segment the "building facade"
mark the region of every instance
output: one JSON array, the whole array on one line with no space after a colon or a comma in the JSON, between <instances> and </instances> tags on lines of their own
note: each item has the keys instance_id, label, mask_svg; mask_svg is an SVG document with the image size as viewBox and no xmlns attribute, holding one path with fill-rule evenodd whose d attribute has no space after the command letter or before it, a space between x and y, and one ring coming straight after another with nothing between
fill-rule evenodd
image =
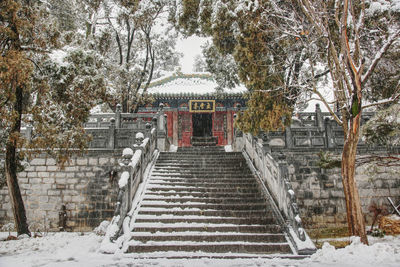
<instances>
[{"instance_id":1,"label":"building facade","mask_svg":"<svg viewBox=\"0 0 400 267\"><path fill-rule=\"evenodd\" d=\"M245 101L242 94L246 91L244 87L239 87L229 90L216 90L217 84L212 80L210 75L204 74L175 74L175 75L155 81L149 88L149 92L154 99L153 103L141 108L140 112L156 112L161 106L166 115L167 125L167 133L171 144L180 147L184 147L196 145L212 145L223 146L232 144L234 129L234 116L237 110L245 106Z\"/></svg>"}]
</instances>

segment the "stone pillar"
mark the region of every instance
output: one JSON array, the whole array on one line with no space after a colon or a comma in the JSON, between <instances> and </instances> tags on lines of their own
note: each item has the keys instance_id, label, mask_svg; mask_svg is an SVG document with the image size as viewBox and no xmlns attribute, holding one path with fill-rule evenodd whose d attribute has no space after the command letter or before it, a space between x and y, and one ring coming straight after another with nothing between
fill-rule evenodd
<instances>
[{"instance_id":1,"label":"stone pillar","mask_svg":"<svg viewBox=\"0 0 400 267\"><path fill-rule=\"evenodd\" d=\"M336 141L335 143L332 127L332 121L328 118L326 118L325 121L325 131L326 143L328 148L335 148L336 146Z\"/></svg>"},{"instance_id":2,"label":"stone pillar","mask_svg":"<svg viewBox=\"0 0 400 267\"><path fill-rule=\"evenodd\" d=\"M116 127L115 120L113 117L110 121L109 136L108 148L113 149L115 149L115 129Z\"/></svg>"},{"instance_id":3,"label":"stone pillar","mask_svg":"<svg viewBox=\"0 0 400 267\"><path fill-rule=\"evenodd\" d=\"M33 126L30 124L29 123L26 127L26 138L28 142L30 142L32 138L32 134Z\"/></svg>"},{"instance_id":4,"label":"stone pillar","mask_svg":"<svg viewBox=\"0 0 400 267\"><path fill-rule=\"evenodd\" d=\"M285 129L285 138L286 148L293 148L293 139L291 130L290 126L287 126Z\"/></svg>"},{"instance_id":5,"label":"stone pillar","mask_svg":"<svg viewBox=\"0 0 400 267\"><path fill-rule=\"evenodd\" d=\"M166 134L165 133L165 119L163 110L164 104L162 103L160 103L159 107L158 116L158 120L157 127L158 135Z\"/></svg>"},{"instance_id":6,"label":"stone pillar","mask_svg":"<svg viewBox=\"0 0 400 267\"><path fill-rule=\"evenodd\" d=\"M115 123L117 129L121 128L121 116L122 106L119 104L118 103L116 107L115 118Z\"/></svg>"},{"instance_id":7,"label":"stone pillar","mask_svg":"<svg viewBox=\"0 0 400 267\"><path fill-rule=\"evenodd\" d=\"M322 113L320 107L320 105L318 104L316 104L316 108L315 111L316 115L315 122L315 126L317 126L320 130L321 131L325 130L324 129L324 125Z\"/></svg>"}]
</instances>

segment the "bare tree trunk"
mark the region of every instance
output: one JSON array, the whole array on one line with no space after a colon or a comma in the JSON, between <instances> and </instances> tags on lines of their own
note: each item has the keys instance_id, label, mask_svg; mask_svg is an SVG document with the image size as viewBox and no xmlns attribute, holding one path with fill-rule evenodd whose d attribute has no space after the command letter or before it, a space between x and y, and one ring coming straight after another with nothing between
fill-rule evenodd
<instances>
[{"instance_id":1,"label":"bare tree trunk","mask_svg":"<svg viewBox=\"0 0 400 267\"><path fill-rule=\"evenodd\" d=\"M360 125L359 118L361 117L361 113L356 118L350 120L350 126L344 144L342 155L341 171L347 212L347 218L349 233L353 236L360 236L361 242L368 245L368 240L366 235L364 218L361 207L360 199L355 178L355 168L357 147L359 136L359 129Z\"/></svg>"},{"instance_id":2,"label":"bare tree trunk","mask_svg":"<svg viewBox=\"0 0 400 267\"><path fill-rule=\"evenodd\" d=\"M5 170L6 178L11 204L13 211L16 228L18 235L25 234L32 236L28 228L28 227L25 209L23 201L18 183L17 172L17 165L18 161L17 156L17 137L20 133L21 123L21 119L23 100L23 90L19 85L16 89L16 98L14 106L15 111L19 114L15 121L14 125L12 127L9 139L6 146L6 153Z\"/></svg>"}]
</instances>

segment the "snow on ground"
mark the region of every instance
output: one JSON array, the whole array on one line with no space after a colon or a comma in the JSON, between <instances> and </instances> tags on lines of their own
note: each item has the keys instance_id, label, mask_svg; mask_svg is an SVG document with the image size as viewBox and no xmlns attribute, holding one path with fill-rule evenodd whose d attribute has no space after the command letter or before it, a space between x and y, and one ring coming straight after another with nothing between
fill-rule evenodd
<instances>
[{"instance_id":1,"label":"snow on ground","mask_svg":"<svg viewBox=\"0 0 400 267\"><path fill-rule=\"evenodd\" d=\"M138 254L102 254L97 251L103 238L93 233L64 233L47 233L43 238L29 238L11 241L0 241L0 267L51 266L83 266L87 267L96 266L216 266L234 266L238 267L257 266L294 266L298 267L309 266L313 267L326 266L356 267L375 266L399 266L400 260L400 236L386 236L384 239L369 237L371 246L362 245L357 238L352 238L352 243L344 249L336 249L327 243L311 257L302 260L271 258L231 259L212 259L208 258L190 259L146 258L138 258ZM0 239L4 239L9 233L0 233ZM165 257L169 253L163 253Z\"/></svg>"}]
</instances>

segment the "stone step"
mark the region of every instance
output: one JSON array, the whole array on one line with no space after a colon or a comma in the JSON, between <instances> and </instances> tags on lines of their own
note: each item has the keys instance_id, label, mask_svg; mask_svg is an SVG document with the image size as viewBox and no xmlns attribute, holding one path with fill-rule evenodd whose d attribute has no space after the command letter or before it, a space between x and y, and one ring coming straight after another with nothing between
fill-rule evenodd
<instances>
[{"instance_id":1,"label":"stone step","mask_svg":"<svg viewBox=\"0 0 400 267\"><path fill-rule=\"evenodd\" d=\"M233 188L234 187L226 188L208 188L190 187L162 186L157 186L153 185L152 187L148 187L147 190L149 192L177 192L198 193L215 193L213 192L222 193L258 193L260 192L258 188L257 187L245 188L241 187Z\"/></svg>"},{"instance_id":2,"label":"stone step","mask_svg":"<svg viewBox=\"0 0 400 267\"><path fill-rule=\"evenodd\" d=\"M196 160L196 159L203 160L211 159L228 160L243 160L243 156L239 155L222 154L220 155L217 154L211 155L204 154L204 155L181 154L177 155L167 155L159 156L160 161L161 160L179 160L183 159Z\"/></svg>"},{"instance_id":3,"label":"stone step","mask_svg":"<svg viewBox=\"0 0 400 267\"><path fill-rule=\"evenodd\" d=\"M154 165L155 169L183 169L204 170L216 169L225 170L240 170L242 169L247 170L248 168L245 162L236 164L228 163L218 163L214 162L209 164L204 164L200 162L192 163L194 164L182 163L161 163L159 162Z\"/></svg>"},{"instance_id":4,"label":"stone step","mask_svg":"<svg viewBox=\"0 0 400 267\"><path fill-rule=\"evenodd\" d=\"M199 151L197 150L204 151L225 151L224 147L220 146L205 146L203 147L180 147L178 148L178 152L183 151Z\"/></svg>"},{"instance_id":5,"label":"stone step","mask_svg":"<svg viewBox=\"0 0 400 267\"><path fill-rule=\"evenodd\" d=\"M246 178L235 178L205 177L200 178L188 177L159 177L159 176L151 179L151 183L154 184L173 184L177 182L179 183L181 182L192 183L200 183L198 182L207 183L217 183L215 182L224 183L236 184L245 183L254 183L254 178L253 181L250 177Z\"/></svg>"},{"instance_id":6,"label":"stone step","mask_svg":"<svg viewBox=\"0 0 400 267\"><path fill-rule=\"evenodd\" d=\"M172 244L168 242L152 242L152 244L139 244L136 243L128 248L128 252L133 253L142 253L158 251L178 251L183 252L195 251L215 253L256 253L263 254L286 253L292 253L291 249L288 243L242 243L218 242L196 243L192 242L180 244Z\"/></svg>"},{"instance_id":7,"label":"stone step","mask_svg":"<svg viewBox=\"0 0 400 267\"><path fill-rule=\"evenodd\" d=\"M234 154L230 154L224 153L226 154L205 154L201 155L197 154L186 154L166 155L160 155L159 158L161 160L169 159L173 160L186 159L193 159L191 160L200 159L200 160L207 159L222 159L227 160L231 159L238 160L243 160L243 156L241 155Z\"/></svg>"},{"instance_id":8,"label":"stone step","mask_svg":"<svg viewBox=\"0 0 400 267\"><path fill-rule=\"evenodd\" d=\"M160 180L165 181L171 178L171 183L173 184L177 183L181 181L190 182L188 181L195 182L203 182L209 181L209 183L214 183L214 182L218 183L219 178L222 182L226 182L229 180L234 180L236 183L242 181L242 183L257 183L252 174L240 173L235 174L211 173L198 174L194 173L193 174L187 173L182 173L174 172L169 174L167 173L163 173L155 172L149 181Z\"/></svg>"},{"instance_id":9,"label":"stone step","mask_svg":"<svg viewBox=\"0 0 400 267\"><path fill-rule=\"evenodd\" d=\"M268 216L273 216L273 212L269 209L249 211L250 210L207 210L191 209L193 210L187 209L184 210L180 209L176 210L174 209L152 208L142 208L138 214L141 215L170 215L183 216L187 215L200 216L218 216L222 217L226 216L237 217Z\"/></svg>"},{"instance_id":10,"label":"stone step","mask_svg":"<svg viewBox=\"0 0 400 267\"><path fill-rule=\"evenodd\" d=\"M179 148L177 153L161 152L146 186L144 195L140 202L133 226L132 239L129 243L128 252L139 253L176 252L177 256L183 253L190 253L194 255L198 252L222 255L237 255L250 255L293 254L280 225L278 225L270 203L265 200L260 191L259 186L248 166L241 152L225 153L222 147L192 147L190 148Z\"/></svg>"},{"instance_id":11,"label":"stone step","mask_svg":"<svg viewBox=\"0 0 400 267\"><path fill-rule=\"evenodd\" d=\"M176 178L178 179L179 177L186 178L190 178L194 179L199 178L227 178L238 179L243 178L255 180L253 174L250 172L246 172L242 170L238 170L237 172L222 172L218 170L212 171L214 170L209 170L201 172L195 171L182 171L176 170L168 172L169 171L159 170L154 170L153 173L153 177L157 178Z\"/></svg>"},{"instance_id":12,"label":"stone step","mask_svg":"<svg viewBox=\"0 0 400 267\"><path fill-rule=\"evenodd\" d=\"M234 196L238 198L255 198L260 197L260 193L241 193L235 192L234 194L227 192L163 192L165 191L159 192L152 192L148 191L147 193L146 191L146 196L157 196L169 198L174 197L180 198L181 197L189 197L210 198L223 198L230 197Z\"/></svg>"},{"instance_id":13,"label":"stone step","mask_svg":"<svg viewBox=\"0 0 400 267\"><path fill-rule=\"evenodd\" d=\"M221 174L217 173L207 174L197 174L175 173L170 173L169 175L166 173L154 173L154 176L149 181L157 180L161 180L165 181L169 179L171 180L171 183L179 182L180 181L185 181L190 182L188 181L196 182L196 181L200 182L204 181L204 182L208 181L212 182L213 181L217 182L217 181L221 180L221 182L226 182L231 180L236 182L232 183L243 182L247 182L256 183L252 174L239 174L241 173L233 174Z\"/></svg>"},{"instance_id":14,"label":"stone step","mask_svg":"<svg viewBox=\"0 0 400 267\"><path fill-rule=\"evenodd\" d=\"M150 187L156 185L163 185L177 187L186 187L191 189L196 188L207 188L205 189L212 188L247 188L258 188L258 184L255 182L248 182L232 183L204 182L176 182L172 183L164 182L166 183L160 182L154 182L150 179L148 186Z\"/></svg>"},{"instance_id":15,"label":"stone step","mask_svg":"<svg viewBox=\"0 0 400 267\"><path fill-rule=\"evenodd\" d=\"M158 165L160 166L154 166L153 173L169 173L173 174L175 173L204 174L214 173L223 174L234 174L238 173L243 174L252 174L252 172L248 169L244 167L231 168L227 169L227 167L215 166L210 166L209 168L203 167L196 167L192 169L187 168L189 167L183 166L176 166L168 165L162 166Z\"/></svg>"},{"instance_id":16,"label":"stone step","mask_svg":"<svg viewBox=\"0 0 400 267\"><path fill-rule=\"evenodd\" d=\"M142 216L137 216L135 220L136 223L166 223L164 224L171 223L200 223L223 224L236 225L251 224L255 224L264 225L269 224L276 223L275 219L271 218L255 217L244 218L230 217L215 217L193 216L174 216L170 217L160 216L153 216L146 215Z\"/></svg>"},{"instance_id":17,"label":"stone step","mask_svg":"<svg viewBox=\"0 0 400 267\"><path fill-rule=\"evenodd\" d=\"M196 151L192 152L160 152L160 157L177 157L184 156L211 157L235 157L239 158L243 156L241 152L228 152L230 153L224 152L207 152Z\"/></svg>"},{"instance_id":18,"label":"stone step","mask_svg":"<svg viewBox=\"0 0 400 267\"><path fill-rule=\"evenodd\" d=\"M237 171L241 171L241 170L246 171L246 172L250 170L245 166L238 166L236 165L232 166L229 164L224 165L220 164L216 164L207 166L203 166L202 164L193 165L185 164L174 165L162 164L158 164L154 165L154 170L159 171L157 170L170 171L183 170L202 171L206 171L211 169L214 170L214 169L220 171L220 172L225 171L230 172Z\"/></svg>"},{"instance_id":19,"label":"stone step","mask_svg":"<svg viewBox=\"0 0 400 267\"><path fill-rule=\"evenodd\" d=\"M157 168L153 170L153 175L162 174L172 174L170 175L177 174L189 174L193 175L196 174L203 175L201 174L209 175L213 174L217 175L227 175L242 174L252 175L251 170L242 168L234 170L227 170L218 168L208 169L203 168L201 169L196 169L178 168L174 169L164 168Z\"/></svg>"},{"instance_id":20,"label":"stone step","mask_svg":"<svg viewBox=\"0 0 400 267\"><path fill-rule=\"evenodd\" d=\"M238 155L243 153L241 152L225 152L225 149L205 149L197 148L195 149L178 149L177 152L160 152L160 155L182 154L227 154Z\"/></svg>"},{"instance_id":21,"label":"stone step","mask_svg":"<svg viewBox=\"0 0 400 267\"><path fill-rule=\"evenodd\" d=\"M239 233L235 232L222 234L221 233L215 234L206 234L202 232L189 232L188 234L172 233L171 234L167 233L163 235L159 234L153 234L145 232L134 232L132 238L133 240L138 241L144 242L153 241L184 241L207 242L233 242L237 241L244 242L261 242L265 243L276 242L282 243L286 242L285 235L281 234L257 234Z\"/></svg>"},{"instance_id":22,"label":"stone step","mask_svg":"<svg viewBox=\"0 0 400 267\"><path fill-rule=\"evenodd\" d=\"M186 197L180 198L173 198L151 197L147 196L142 200L147 201L163 201L169 203L185 203L189 202L204 203L212 203L216 204L218 203L222 204L235 203L266 203L265 199L259 198L226 198L184 198Z\"/></svg>"},{"instance_id":23,"label":"stone step","mask_svg":"<svg viewBox=\"0 0 400 267\"><path fill-rule=\"evenodd\" d=\"M247 167L247 163L242 159L236 158L194 158L182 157L181 159L173 158L162 158L158 159L156 166L157 165L161 163L174 165L172 164L188 164L196 166L197 165L211 164L211 165L215 164L224 166L225 165L229 165L233 166L237 164L241 164L241 166L246 167Z\"/></svg>"},{"instance_id":24,"label":"stone step","mask_svg":"<svg viewBox=\"0 0 400 267\"><path fill-rule=\"evenodd\" d=\"M150 208L148 207L159 208L171 208L169 209L177 208L181 209L192 208L204 209L219 210L264 210L268 208L267 204L263 203L248 203L242 204L244 203L232 204L216 204L195 202L189 203L191 202L183 203L176 203L160 202L144 201L141 203L141 207L145 207Z\"/></svg>"},{"instance_id":25,"label":"stone step","mask_svg":"<svg viewBox=\"0 0 400 267\"><path fill-rule=\"evenodd\" d=\"M281 233L282 231L281 226L273 224L267 225L238 225L216 224L203 224L199 223L183 224L166 224L154 223L156 224L148 223L135 223L134 227L133 232L146 232L155 233L159 232L162 233L168 232L168 233L191 232L217 233L226 232L249 233Z\"/></svg>"}]
</instances>

